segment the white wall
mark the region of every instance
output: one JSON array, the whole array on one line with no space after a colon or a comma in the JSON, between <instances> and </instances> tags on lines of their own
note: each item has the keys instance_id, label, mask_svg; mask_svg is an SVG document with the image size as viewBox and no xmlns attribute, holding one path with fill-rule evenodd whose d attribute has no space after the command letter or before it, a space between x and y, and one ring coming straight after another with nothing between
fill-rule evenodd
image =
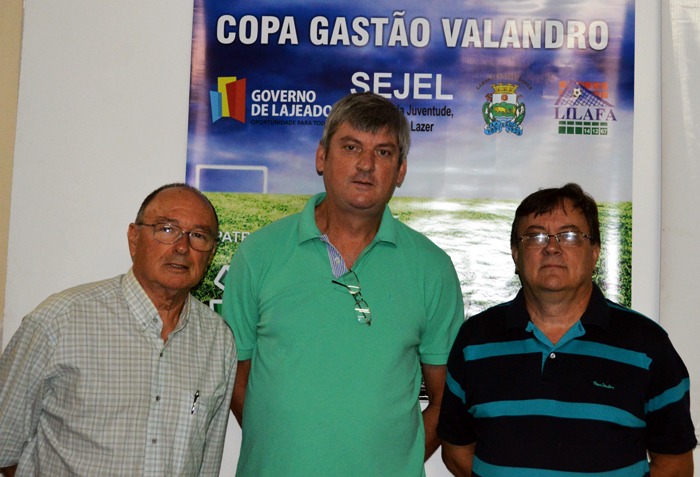
<instances>
[{"instance_id":1,"label":"white wall","mask_svg":"<svg viewBox=\"0 0 700 477\"><path fill-rule=\"evenodd\" d=\"M60 2L29 0L25 2L24 37L21 69L9 247L5 342L9 341L22 316L47 295L72 285L122 273L130 266L126 242L126 230L145 194L167 181L184 180L192 0L171 0L106 2L90 0L71 0Z\"/></svg>"},{"instance_id":2,"label":"white wall","mask_svg":"<svg viewBox=\"0 0 700 477\"><path fill-rule=\"evenodd\" d=\"M4 346L18 327L22 317L48 295L73 285L123 273L130 266L125 232L143 196L162 183L184 179L185 163L192 8L192 0L166 0L107 2L96 0L26 0L12 200L5 315ZM638 36L637 111L642 112L635 125L633 302L637 309L655 318L661 309L661 323L668 329L693 373L696 391L700 378L700 358L693 344L700 342L700 320L686 312L699 288L700 269L692 245L698 244L697 211L684 204L698 205L697 196L681 188L697 185L700 162L692 147L664 148L664 206L659 198L661 177L659 124L654 118L659 113L659 3L637 2L638 21L646 30ZM234 420L229 431L222 475L233 475L240 433ZM659 225L663 211L665 228L662 273L659 279ZM687 133L674 130L663 137L682 143ZM670 122L678 116L676 96L669 100ZM430 464L429 476L448 475L439 464ZM698 75L681 74L677 85ZM659 282L663 292L659 303Z\"/></svg>"},{"instance_id":3,"label":"white wall","mask_svg":"<svg viewBox=\"0 0 700 477\"><path fill-rule=\"evenodd\" d=\"M663 119L662 138L662 163L661 252L660 322L669 334L676 348L684 359L691 376L691 396L696 435L700 436L700 308L697 301L700 290L700 145L698 129L700 125L700 44L700 3L696 0L663 0L662 5L662 115ZM696 453L696 461L700 458Z\"/></svg>"}]
</instances>

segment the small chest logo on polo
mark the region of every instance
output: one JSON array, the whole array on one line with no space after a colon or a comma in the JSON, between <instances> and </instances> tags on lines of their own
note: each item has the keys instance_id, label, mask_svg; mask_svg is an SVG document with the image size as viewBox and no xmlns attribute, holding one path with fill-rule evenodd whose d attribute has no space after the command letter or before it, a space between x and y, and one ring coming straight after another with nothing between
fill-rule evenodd
<instances>
[{"instance_id":1,"label":"small chest logo on polo","mask_svg":"<svg viewBox=\"0 0 700 477\"><path fill-rule=\"evenodd\" d=\"M595 381L593 381L593 385L599 387L605 388L606 389L610 389L614 390L615 389L614 386L603 383L599 383Z\"/></svg>"}]
</instances>

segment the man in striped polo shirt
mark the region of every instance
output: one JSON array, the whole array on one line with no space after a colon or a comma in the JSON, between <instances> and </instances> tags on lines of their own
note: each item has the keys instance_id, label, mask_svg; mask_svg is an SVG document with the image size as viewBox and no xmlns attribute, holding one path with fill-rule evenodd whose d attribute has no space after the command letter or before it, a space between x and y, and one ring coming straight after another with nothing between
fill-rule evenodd
<instances>
[{"instance_id":1,"label":"man in striped polo shirt","mask_svg":"<svg viewBox=\"0 0 700 477\"><path fill-rule=\"evenodd\" d=\"M517 209L511 232L512 256L523 287L513 301L498 305L470 319L462 326L449 357L447 382L437 432L443 440L443 460L456 476L550 476L593 475L610 477L693 476L692 451L697 443L690 415L689 374L662 328L642 315L607 300L592 279L601 244L596 202L575 183L559 188L541 190L528 196Z\"/></svg>"}]
</instances>

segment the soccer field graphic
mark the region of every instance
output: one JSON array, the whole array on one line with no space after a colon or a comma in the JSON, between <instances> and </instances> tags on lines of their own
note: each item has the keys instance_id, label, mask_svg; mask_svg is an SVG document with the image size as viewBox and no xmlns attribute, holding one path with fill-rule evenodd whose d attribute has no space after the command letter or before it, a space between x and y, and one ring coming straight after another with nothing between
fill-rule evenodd
<instances>
[{"instance_id":1,"label":"soccer field graphic","mask_svg":"<svg viewBox=\"0 0 700 477\"><path fill-rule=\"evenodd\" d=\"M520 287L510 253L510 230L515 210L519 202L494 200L441 199L394 197L389 204L394 215L402 222L427 236L450 255L458 274L464 298L467 316L472 316L491 306L511 299ZM206 193L216 208L220 222L219 246L213 262L202 283L194 293L198 299L220 311L218 304L223 292L222 281L230 261L240 242L251 233L280 218L301 211L311 195L219 193ZM594 279L609 299L626 306L631 306L631 232L632 203L598 203L601 226L602 248Z\"/></svg>"}]
</instances>

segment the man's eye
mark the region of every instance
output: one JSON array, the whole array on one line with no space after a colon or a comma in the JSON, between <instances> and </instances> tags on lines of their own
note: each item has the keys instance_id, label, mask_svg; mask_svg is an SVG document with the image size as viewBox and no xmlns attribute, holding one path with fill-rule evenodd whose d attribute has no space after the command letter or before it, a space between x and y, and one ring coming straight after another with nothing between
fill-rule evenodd
<instances>
[{"instance_id":1,"label":"man's eye","mask_svg":"<svg viewBox=\"0 0 700 477\"><path fill-rule=\"evenodd\" d=\"M347 144L346 149L350 151L355 151L357 149L356 146L352 145L348 145Z\"/></svg>"},{"instance_id":2,"label":"man's eye","mask_svg":"<svg viewBox=\"0 0 700 477\"><path fill-rule=\"evenodd\" d=\"M191 232L190 235L193 238L200 239L204 239L206 238L203 234L195 232Z\"/></svg>"},{"instance_id":3,"label":"man's eye","mask_svg":"<svg viewBox=\"0 0 700 477\"><path fill-rule=\"evenodd\" d=\"M565 232L560 233L560 240L561 240L569 242L574 242L578 241L579 237L578 238L578 233L573 231L569 231Z\"/></svg>"},{"instance_id":4,"label":"man's eye","mask_svg":"<svg viewBox=\"0 0 700 477\"><path fill-rule=\"evenodd\" d=\"M546 241L547 239L547 235L543 233L539 233L537 234L532 234L530 237L531 240L539 242Z\"/></svg>"},{"instance_id":5,"label":"man's eye","mask_svg":"<svg viewBox=\"0 0 700 477\"><path fill-rule=\"evenodd\" d=\"M161 225L160 230L166 233L170 233L173 231L173 227L170 225Z\"/></svg>"}]
</instances>

